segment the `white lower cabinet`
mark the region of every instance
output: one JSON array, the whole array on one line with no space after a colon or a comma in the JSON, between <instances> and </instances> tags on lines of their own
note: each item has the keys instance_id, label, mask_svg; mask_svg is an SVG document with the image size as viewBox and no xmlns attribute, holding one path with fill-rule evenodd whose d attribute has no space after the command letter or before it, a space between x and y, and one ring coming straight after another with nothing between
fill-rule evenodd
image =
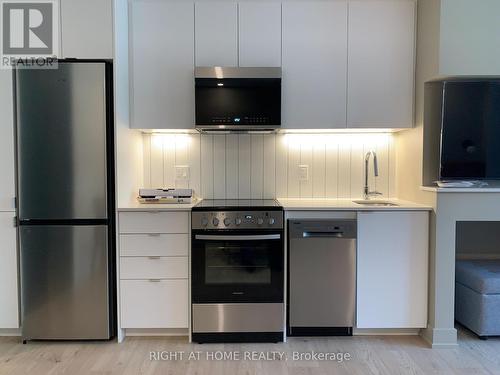
<instances>
[{"instance_id":1,"label":"white lower cabinet","mask_svg":"<svg viewBox=\"0 0 500 375\"><path fill-rule=\"evenodd\" d=\"M121 280L121 312L122 328L188 328L188 279L181 279L179 280Z\"/></svg>"},{"instance_id":2,"label":"white lower cabinet","mask_svg":"<svg viewBox=\"0 0 500 375\"><path fill-rule=\"evenodd\" d=\"M16 248L16 229L14 225L15 212L0 212L0 239L1 243L0 250L0 329L4 329L19 328L18 277L17 246Z\"/></svg>"},{"instance_id":3,"label":"white lower cabinet","mask_svg":"<svg viewBox=\"0 0 500 375\"><path fill-rule=\"evenodd\" d=\"M120 251L119 267L120 289L120 306L121 328L140 329L167 329L188 328L189 306L189 214L185 212L150 212L123 212L119 213Z\"/></svg>"},{"instance_id":4,"label":"white lower cabinet","mask_svg":"<svg viewBox=\"0 0 500 375\"><path fill-rule=\"evenodd\" d=\"M421 211L394 211L390 212L358 212L358 246L357 269L357 328L425 328L427 324L428 244L428 227L429 213Z\"/></svg>"},{"instance_id":5,"label":"white lower cabinet","mask_svg":"<svg viewBox=\"0 0 500 375\"><path fill-rule=\"evenodd\" d=\"M188 257L120 257L120 271L121 279L188 279Z\"/></svg>"}]
</instances>

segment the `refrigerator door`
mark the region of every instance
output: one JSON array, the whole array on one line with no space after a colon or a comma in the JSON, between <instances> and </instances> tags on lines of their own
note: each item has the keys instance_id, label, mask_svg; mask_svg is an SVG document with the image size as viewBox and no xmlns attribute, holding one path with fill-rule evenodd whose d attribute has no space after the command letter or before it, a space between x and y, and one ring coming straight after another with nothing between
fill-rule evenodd
<instances>
[{"instance_id":1,"label":"refrigerator door","mask_svg":"<svg viewBox=\"0 0 500 375\"><path fill-rule=\"evenodd\" d=\"M106 117L106 76L104 63L61 63L56 70L21 69L16 71L17 139L19 206L19 216L20 220L31 219L47 220L84 219L107 219Z\"/></svg>"},{"instance_id":2,"label":"refrigerator door","mask_svg":"<svg viewBox=\"0 0 500 375\"><path fill-rule=\"evenodd\" d=\"M25 340L34 339L110 339L108 267L107 261L108 247L107 237L108 230L107 226L48 226L44 225L30 226L20 226L21 262L21 276L22 298L21 304L22 318L22 335Z\"/></svg>"}]
</instances>

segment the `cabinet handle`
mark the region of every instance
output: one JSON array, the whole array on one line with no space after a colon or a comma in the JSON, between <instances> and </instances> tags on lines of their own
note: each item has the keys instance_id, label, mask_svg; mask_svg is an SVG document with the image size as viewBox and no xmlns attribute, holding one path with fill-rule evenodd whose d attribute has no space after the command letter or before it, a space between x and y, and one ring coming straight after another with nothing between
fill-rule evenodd
<instances>
[{"instance_id":1,"label":"cabinet handle","mask_svg":"<svg viewBox=\"0 0 500 375\"><path fill-rule=\"evenodd\" d=\"M157 283L161 281L160 279L149 279L149 282L152 282Z\"/></svg>"},{"instance_id":2,"label":"cabinet handle","mask_svg":"<svg viewBox=\"0 0 500 375\"><path fill-rule=\"evenodd\" d=\"M159 260L160 258L160 256L149 256L148 258L151 260Z\"/></svg>"},{"instance_id":3,"label":"cabinet handle","mask_svg":"<svg viewBox=\"0 0 500 375\"><path fill-rule=\"evenodd\" d=\"M158 237L161 235L158 233L151 233L149 234L148 235L148 236L153 237Z\"/></svg>"}]
</instances>

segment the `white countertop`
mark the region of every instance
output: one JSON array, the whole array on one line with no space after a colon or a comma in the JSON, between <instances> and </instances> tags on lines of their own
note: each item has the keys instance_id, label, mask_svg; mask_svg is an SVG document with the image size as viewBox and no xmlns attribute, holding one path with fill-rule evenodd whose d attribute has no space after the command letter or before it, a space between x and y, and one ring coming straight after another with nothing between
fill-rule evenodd
<instances>
[{"instance_id":1,"label":"white countertop","mask_svg":"<svg viewBox=\"0 0 500 375\"><path fill-rule=\"evenodd\" d=\"M137 211L192 211L190 210L202 200L198 199L192 203L174 204L164 203L160 204L156 203L141 203L137 201L131 201L128 205L118 207L118 212Z\"/></svg>"},{"instance_id":2,"label":"white countertop","mask_svg":"<svg viewBox=\"0 0 500 375\"><path fill-rule=\"evenodd\" d=\"M500 186L497 184L494 185L490 184L490 186L484 187L480 187L458 188L443 188L435 186L422 186L419 188L423 191L427 191L441 193L500 193Z\"/></svg>"},{"instance_id":3,"label":"white countertop","mask_svg":"<svg viewBox=\"0 0 500 375\"><path fill-rule=\"evenodd\" d=\"M290 199L278 198L278 200L285 210L322 210L326 211L331 210L367 211L387 211L410 210L421 210L428 211L432 210L432 207L419 204L412 202L396 199L387 199L387 201L397 204L397 206L375 206L363 205L355 203L350 199L302 199L298 198Z\"/></svg>"},{"instance_id":4,"label":"white countertop","mask_svg":"<svg viewBox=\"0 0 500 375\"><path fill-rule=\"evenodd\" d=\"M283 206L284 210L294 211L315 210L321 210L325 211L332 210L357 211L387 211L410 210L422 210L431 211L432 207L419 204L412 202L396 199L386 200L397 204L397 206L372 206L356 204L351 199L326 199L278 198L279 203ZM146 204L133 201L127 205L118 207L118 212L137 211L189 211L202 200L199 199L189 204Z\"/></svg>"}]
</instances>

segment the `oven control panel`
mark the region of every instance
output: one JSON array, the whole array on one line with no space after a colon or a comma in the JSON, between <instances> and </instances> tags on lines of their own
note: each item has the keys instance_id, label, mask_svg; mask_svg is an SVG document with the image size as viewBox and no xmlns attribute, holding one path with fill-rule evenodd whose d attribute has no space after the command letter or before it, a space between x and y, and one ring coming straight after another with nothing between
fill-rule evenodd
<instances>
[{"instance_id":1,"label":"oven control panel","mask_svg":"<svg viewBox=\"0 0 500 375\"><path fill-rule=\"evenodd\" d=\"M192 230L208 229L206 230L223 229L283 229L283 211L217 211L211 212L192 212Z\"/></svg>"}]
</instances>

